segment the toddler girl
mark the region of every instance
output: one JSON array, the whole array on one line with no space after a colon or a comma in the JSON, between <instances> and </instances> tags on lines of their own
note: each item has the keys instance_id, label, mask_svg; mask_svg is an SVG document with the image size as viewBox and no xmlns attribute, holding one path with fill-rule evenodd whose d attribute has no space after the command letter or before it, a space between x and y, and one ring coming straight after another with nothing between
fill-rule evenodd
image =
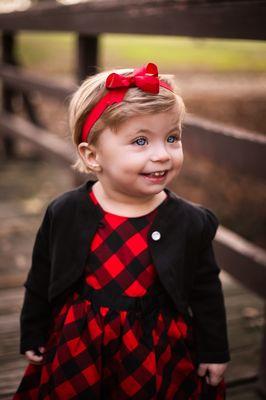
<instances>
[{"instance_id":1,"label":"toddler girl","mask_svg":"<svg viewBox=\"0 0 266 400\"><path fill-rule=\"evenodd\" d=\"M211 210L174 194L167 186L180 172L183 161L181 133L185 110L183 99L177 94L172 75L158 75L157 65L149 63L146 67L100 73L86 79L72 97L70 105L70 125L79 158L74 166L97 177L54 199L47 208L34 245L31 268L24 286L26 290L21 316L21 354L25 354L29 363L14 399L72 400L99 399L172 400L225 399L224 373L230 358L229 354L224 299L219 274L220 270L215 259L212 244L218 225L218 220Z\"/></svg>"}]
</instances>

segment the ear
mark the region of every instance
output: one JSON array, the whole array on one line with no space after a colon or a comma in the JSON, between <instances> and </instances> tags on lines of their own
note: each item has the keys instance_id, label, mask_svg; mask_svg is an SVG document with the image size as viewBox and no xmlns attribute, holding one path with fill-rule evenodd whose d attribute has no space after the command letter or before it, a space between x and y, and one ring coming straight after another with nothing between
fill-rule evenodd
<instances>
[{"instance_id":1,"label":"ear","mask_svg":"<svg viewBox=\"0 0 266 400\"><path fill-rule=\"evenodd\" d=\"M97 160L98 160L97 153L97 149L95 145L86 143L87 142L81 142L78 146L78 152L83 161L84 164L90 169L95 172L99 172L101 171L101 167Z\"/></svg>"}]
</instances>

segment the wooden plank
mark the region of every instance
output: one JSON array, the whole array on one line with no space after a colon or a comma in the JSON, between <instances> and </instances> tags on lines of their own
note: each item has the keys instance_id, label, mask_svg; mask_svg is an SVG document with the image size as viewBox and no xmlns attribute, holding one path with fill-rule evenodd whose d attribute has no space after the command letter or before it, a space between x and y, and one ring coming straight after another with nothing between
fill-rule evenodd
<instances>
[{"instance_id":1,"label":"wooden plank","mask_svg":"<svg viewBox=\"0 0 266 400\"><path fill-rule=\"evenodd\" d=\"M31 123L18 116L12 116L2 113L0 120L0 125L1 131L12 136L19 136L20 138L28 141L35 145L37 145L39 149L47 154L57 162L69 165L69 164L74 162L74 151L73 146L59 138L55 135L43 129L39 128L35 126Z\"/></svg>"},{"instance_id":2,"label":"wooden plank","mask_svg":"<svg viewBox=\"0 0 266 400\"><path fill-rule=\"evenodd\" d=\"M258 178L266 179L266 159L265 155L266 145L266 136L242 129L219 123L211 122L206 119L194 116L188 116L185 121L182 137L182 141L185 149L196 156L202 156L215 163L220 165L225 168L231 168L235 172L248 175L252 175Z\"/></svg>"},{"instance_id":3,"label":"wooden plank","mask_svg":"<svg viewBox=\"0 0 266 400\"><path fill-rule=\"evenodd\" d=\"M215 253L219 265L233 277L250 290L265 299L266 297L265 285L266 279L266 252L261 248L251 243L225 227L219 226L215 239L214 245Z\"/></svg>"},{"instance_id":4,"label":"wooden plank","mask_svg":"<svg viewBox=\"0 0 266 400\"><path fill-rule=\"evenodd\" d=\"M262 346L260 362L259 367L259 383L258 381L259 386L259 390L262 395L266 398L266 303L265 301L264 308L264 333L262 341Z\"/></svg>"},{"instance_id":5,"label":"wooden plank","mask_svg":"<svg viewBox=\"0 0 266 400\"><path fill-rule=\"evenodd\" d=\"M15 288L7 289L1 288L1 295L0 312L0 316L5 315L11 313L16 313L20 312L20 309L22 302L24 294L24 288L20 287L22 288Z\"/></svg>"},{"instance_id":6,"label":"wooden plank","mask_svg":"<svg viewBox=\"0 0 266 400\"><path fill-rule=\"evenodd\" d=\"M266 6L265 2L257 0L249 1L224 1L215 2L211 1L199 2L181 0L177 1L171 0L159 0L155 1L145 0L140 1L126 0L106 0L96 1L69 5L64 5L54 2L41 3L24 11L15 12L0 15L0 25L2 30L32 30L75 31L83 34L94 35L105 32L114 33L122 33L168 35L176 35L196 37L206 37L229 38L265 40L266 36L265 24Z\"/></svg>"},{"instance_id":7,"label":"wooden plank","mask_svg":"<svg viewBox=\"0 0 266 400\"><path fill-rule=\"evenodd\" d=\"M22 68L5 64L1 64L0 67L0 76L6 84L10 87L16 88L25 91L29 92L34 91L40 91L45 94L51 96L60 100L64 100L68 96L72 94L77 88L78 86L73 83L69 83L67 84L57 79L47 78L43 78L33 73L31 73Z\"/></svg>"},{"instance_id":8,"label":"wooden plank","mask_svg":"<svg viewBox=\"0 0 266 400\"><path fill-rule=\"evenodd\" d=\"M15 359L6 360L1 362L0 385L0 399L3 400L5 399L10 400L15 392L22 377L25 369L28 363L22 356L17 355Z\"/></svg>"},{"instance_id":9,"label":"wooden plank","mask_svg":"<svg viewBox=\"0 0 266 400\"><path fill-rule=\"evenodd\" d=\"M237 385L236 387L229 387L227 390L227 397L225 398L232 400L262 400L262 399L257 392L257 388L256 381L252 380L254 381L248 382L247 382L241 385Z\"/></svg>"},{"instance_id":10,"label":"wooden plank","mask_svg":"<svg viewBox=\"0 0 266 400\"><path fill-rule=\"evenodd\" d=\"M2 107L4 111L13 113L15 112L13 104L12 99L22 95L23 104L26 112L32 122L41 127L42 125L35 111L35 108L30 98L27 93L27 88L21 92L17 86L13 84L11 87L6 80L3 83L2 91L3 95L3 102ZM3 49L2 54L2 63L8 65L12 68L12 65L15 69L17 73L21 70L17 67L18 61L16 55L16 37L14 33L8 32L3 32L2 37L2 45ZM4 145L6 154L9 158L15 156L15 142L12 137L4 137ZM16 75L12 77L15 81L20 75Z\"/></svg>"},{"instance_id":11,"label":"wooden plank","mask_svg":"<svg viewBox=\"0 0 266 400\"><path fill-rule=\"evenodd\" d=\"M227 310L230 309L230 313L227 315L228 323L232 326L239 324L239 319L243 320L247 329L253 330L260 328L263 324L264 320L263 305L263 301L253 294L252 292L248 293L247 291L243 292L243 287L241 294L237 296L233 296L229 294L227 286L226 287L226 292L225 305Z\"/></svg>"}]
</instances>

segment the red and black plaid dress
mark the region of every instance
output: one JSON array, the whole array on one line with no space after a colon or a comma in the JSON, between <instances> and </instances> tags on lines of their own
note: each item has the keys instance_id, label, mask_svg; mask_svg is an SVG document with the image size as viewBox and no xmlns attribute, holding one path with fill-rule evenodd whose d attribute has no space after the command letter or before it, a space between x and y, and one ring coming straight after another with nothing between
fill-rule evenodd
<instances>
[{"instance_id":1,"label":"red and black plaid dress","mask_svg":"<svg viewBox=\"0 0 266 400\"><path fill-rule=\"evenodd\" d=\"M147 236L151 224L160 206L144 216L131 218L120 216L104 211L90 188L88 201L92 201L100 210L103 218L91 244L91 251L85 271L83 292L74 291L63 306L54 311L52 328L47 342L43 365L29 364L13 399L42 400L122 400L126 399L145 400L225 400L225 383L223 379L217 387L203 384L204 380L198 376L192 326L174 307L172 302L160 283L148 249ZM204 391L208 388L208 394Z\"/></svg>"}]
</instances>

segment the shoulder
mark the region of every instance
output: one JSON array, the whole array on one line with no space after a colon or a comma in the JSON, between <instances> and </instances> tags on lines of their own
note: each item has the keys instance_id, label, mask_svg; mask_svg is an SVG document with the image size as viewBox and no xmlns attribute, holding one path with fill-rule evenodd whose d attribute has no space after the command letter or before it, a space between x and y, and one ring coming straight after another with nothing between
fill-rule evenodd
<instances>
[{"instance_id":1,"label":"shoulder","mask_svg":"<svg viewBox=\"0 0 266 400\"><path fill-rule=\"evenodd\" d=\"M217 216L211 209L206 207L201 204L192 202L185 199L187 210L192 218L190 220L193 227L193 223L200 224L201 238L202 244L203 246L213 240L216 234L219 225L219 221Z\"/></svg>"},{"instance_id":2,"label":"shoulder","mask_svg":"<svg viewBox=\"0 0 266 400\"><path fill-rule=\"evenodd\" d=\"M203 225L203 227L206 227L206 225L211 225L214 227L219 225L219 221L217 216L212 209L206 207L199 203L197 203L184 199L183 200L187 211L193 219L199 219Z\"/></svg>"},{"instance_id":3,"label":"shoulder","mask_svg":"<svg viewBox=\"0 0 266 400\"><path fill-rule=\"evenodd\" d=\"M190 233L200 233L207 239L212 240L216 233L217 229L219 225L219 220L217 216L213 210L199 203L193 202L185 198L180 196L173 192L169 190L169 194L171 199L176 206L176 210L179 210L179 218L181 214L187 223L187 227Z\"/></svg>"},{"instance_id":4,"label":"shoulder","mask_svg":"<svg viewBox=\"0 0 266 400\"><path fill-rule=\"evenodd\" d=\"M60 213L72 212L82 204L84 200L87 196L88 190L88 184L93 183L93 181L88 181L79 186L74 188L59 195L52 200L50 202L47 207L46 213L53 217L62 214Z\"/></svg>"}]
</instances>

